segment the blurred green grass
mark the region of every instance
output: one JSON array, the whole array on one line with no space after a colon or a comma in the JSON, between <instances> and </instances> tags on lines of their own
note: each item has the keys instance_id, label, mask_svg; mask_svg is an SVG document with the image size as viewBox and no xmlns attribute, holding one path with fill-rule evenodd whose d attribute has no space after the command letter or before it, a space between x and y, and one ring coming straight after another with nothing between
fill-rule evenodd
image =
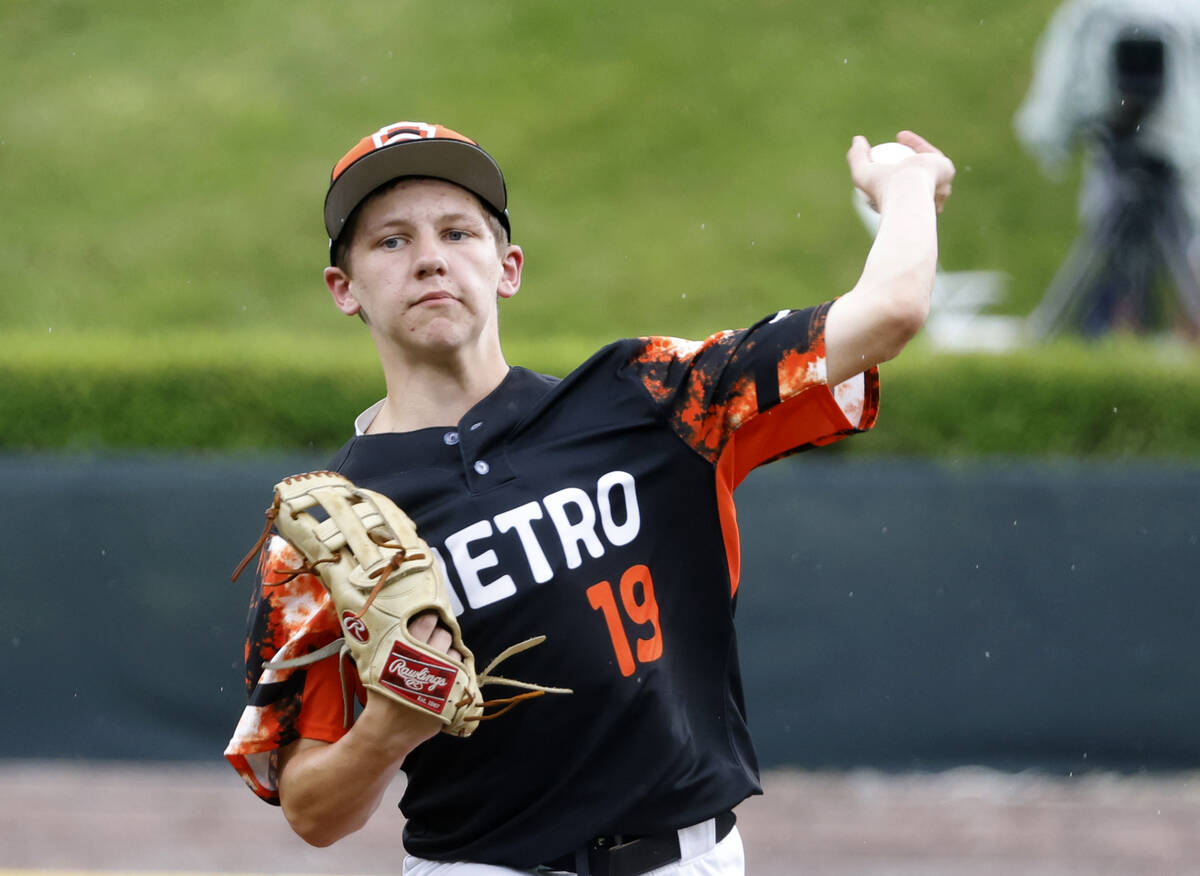
<instances>
[{"instance_id":1,"label":"blurred green grass","mask_svg":"<svg viewBox=\"0 0 1200 876\"><path fill-rule=\"evenodd\" d=\"M262 403L253 382L287 380L284 364L299 357L306 381L326 372L366 396L377 391L377 366L361 325L333 311L319 275L327 257L320 210L329 168L354 141L383 124L405 118L442 122L478 138L507 171L515 236L528 254L523 291L501 311L509 361L560 374L615 337L654 333L693 337L749 323L777 309L823 302L853 285L871 241L852 208L844 153L855 132L883 142L905 126L924 133L954 158L960 173L942 224L941 264L946 271L994 270L1008 274L1007 296L992 312L1024 316L1037 304L1075 233L1077 167L1062 183L1049 183L1015 141L1010 122L1029 82L1034 45L1058 0L833 5L802 0L574 3L557 0L314 2L131 0L114 7L72 0L0 0L0 285L0 346L12 393L44 394L45 418L29 414L35 396L13 398L6 446L70 446L72 438L41 431L86 390L138 392L139 414L111 405L83 405L89 417L132 418L127 428L72 418L80 446L174 443L145 431L191 379L228 405ZM937 441L966 453L1044 451L1018 427L1083 380L1090 410L1107 405L1106 388L1156 384L1190 390L1197 359L1189 350L1164 363L1156 344L1124 340L1115 349L1062 342L1003 359L941 355L919 342L885 370L885 384L918 399L891 421L905 428L871 445L897 452L937 453ZM1171 420L1170 440L1112 429L1082 413L1058 452L1194 452L1176 433L1192 421ZM230 440L276 444L296 427L289 420ZM980 382L943 401L936 382L960 372ZM1009 409L1019 423L972 426L984 405ZM1170 392L1151 391L1154 423L1169 420ZM1026 390L1011 375L1036 374L1037 388ZM1009 436L993 448L987 429Z\"/></svg>"},{"instance_id":2,"label":"blurred green grass","mask_svg":"<svg viewBox=\"0 0 1200 876\"><path fill-rule=\"evenodd\" d=\"M943 265L947 270L996 269L1013 277L1005 312L1026 313L1038 299L1074 229L1074 187L1047 185L1014 141L1010 120L1028 81L1031 49L1054 3L910 2L868 7L768 0L590 4L543 0L441 4L422 2L126 2L114 7L82 2L5 0L0 40L8 74L0 80L0 284L0 323L5 330L100 329L139 333L180 326L229 331L337 331L319 274L326 260L320 209L329 167L351 143L382 124L404 118L436 120L470 133L499 158L509 178L515 235L530 257L525 290L507 309L506 339L540 339L559 332L603 339L641 333L704 334L778 308L824 301L853 284L870 241L851 208L844 152L855 132L882 141L911 126L944 147L961 168L956 193L943 220Z\"/></svg>"}]
</instances>

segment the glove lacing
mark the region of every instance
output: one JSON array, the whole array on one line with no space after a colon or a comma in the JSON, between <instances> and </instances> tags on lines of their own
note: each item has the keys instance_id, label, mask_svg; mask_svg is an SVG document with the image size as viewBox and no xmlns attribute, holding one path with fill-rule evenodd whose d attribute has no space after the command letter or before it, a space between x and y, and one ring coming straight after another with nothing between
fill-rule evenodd
<instances>
[{"instance_id":1,"label":"glove lacing","mask_svg":"<svg viewBox=\"0 0 1200 876\"><path fill-rule=\"evenodd\" d=\"M476 675L476 683L480 689L488 685L501 685L525 689L525 693L481 702L482 709L500 706L496 711L462 718L467 721L489 720L503 715L521 702L541 696L547 693L573 693L570 689L543 685L492 675L492 670L508 658L543 643L546 636L536 636L514 644L505 649L490 662L484 670ZM352 722L353 698L346 685L344 657L350 654L350 647L343 636L322 647L302 656L282 660L275 656L263 666L263 670L287 670L309 665L337 654L340 686L343 694L344 714L344 727L348 728ZM471 695L468 691L455 705L458 709L471 704Z\"/></svg>"}]
</instances>

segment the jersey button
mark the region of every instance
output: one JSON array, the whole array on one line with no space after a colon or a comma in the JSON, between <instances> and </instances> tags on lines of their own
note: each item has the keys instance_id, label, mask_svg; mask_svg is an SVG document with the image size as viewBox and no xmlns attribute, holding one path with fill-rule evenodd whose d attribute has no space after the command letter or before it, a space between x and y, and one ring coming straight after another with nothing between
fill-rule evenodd
<instances>
[{"instance_id":1,"label":"jersey button","mask_svg":"<svg viewBox=\"0 0 1200 876\"><path fill-rule=\"evenodd\" d=\"M451 446L458 445L460 438L458 432L454 431L444 433L443 440L446 445Z\"/></svg>"},{"instance_id":2,"label":"jersey button","mask_svg":"<svg viewBox=\"0 0 1200 876\"><path fill-rule=\"evenodd\" d=\"M490 470L489 464L483 460L479 460L474 463L474 470L480 475L486 475Z\"/></svg>"}]
</instances>

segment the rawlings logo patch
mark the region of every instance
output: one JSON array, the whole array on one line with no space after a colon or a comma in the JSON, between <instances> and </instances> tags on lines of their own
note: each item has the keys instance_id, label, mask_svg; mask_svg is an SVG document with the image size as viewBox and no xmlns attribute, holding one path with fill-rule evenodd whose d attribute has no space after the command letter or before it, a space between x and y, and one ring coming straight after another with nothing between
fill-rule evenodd
<instances>
[{"instance_id":1,"label":"rawlings logo patch","mask_svg":"<svg viewBox=\"0 0 1200 876\"><path fill-rule=\"evenodd\" d=\"M379 683L405 699L436 714L440 714L445 706L457 671L452 665L437 660L410 647L401 641L395 641L384 669L380 676Z\"/></svg>"},{"instance_id":2,"label":"rawlings logo patch","mask_svg":"<svg viewBox=\"0 0 1200 876\"><path fill-rule=\"evenodd\" d=\"M342 624L347 634L360 643L367 643L369 640L369 630L365 622L361 619L355 616L353 612L348 610L343 612L342 617Z\"/></svg>"}]
</instances>

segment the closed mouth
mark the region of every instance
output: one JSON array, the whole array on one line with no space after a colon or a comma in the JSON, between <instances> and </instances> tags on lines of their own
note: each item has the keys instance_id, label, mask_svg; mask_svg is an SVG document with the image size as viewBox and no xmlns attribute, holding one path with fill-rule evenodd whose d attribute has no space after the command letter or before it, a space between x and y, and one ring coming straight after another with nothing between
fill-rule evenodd
<instances>
[{"instance_id":1,"label":"closed mouth","mask_svg":"<svg viewBox=\"0 0 1200 876\"><path fill-rule=\"evenodd\" d=\"M455 297L449 293L444 291L437 291L428 293L422 296L414 302L414 306L442 301L456 301Z\"/></svg>"}]
</instances>

